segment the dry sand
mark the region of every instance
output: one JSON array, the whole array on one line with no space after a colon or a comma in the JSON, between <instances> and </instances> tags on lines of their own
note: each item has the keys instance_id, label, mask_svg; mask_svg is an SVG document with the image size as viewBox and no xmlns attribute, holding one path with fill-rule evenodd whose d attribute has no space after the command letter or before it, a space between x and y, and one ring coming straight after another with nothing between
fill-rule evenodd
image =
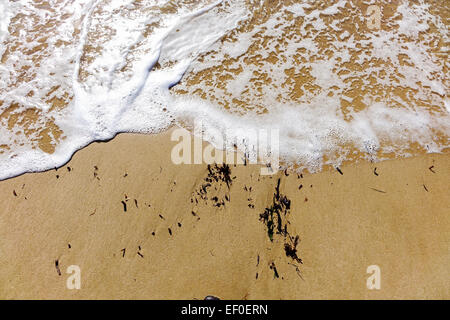
<instances>
[{"instance_id":1,"label":"dry sand","mask_svg":"<svg viewBox=\"0 0 450 320\"><path fill-rule=\"evenodd\" d=\"M203 299L207 294L226 299L284 299L325 298L337 299L420 298L449 298L449 276L450 202L448 184L450 180L450 155L426 155L377 163L349 164L341 168L343 175L333 169L314 174L279 173L272 176L260 176L257 165L230 167L232 180L228 187L223 175L212 166L212 181L208 187L208 169L206 165L174 165L170 159L170 152L175 143L170 141L170 132L157 135L140 135L124 134L107 143L95 143L78 152L66 166L49 172L28 174L0 183L0 299L120 298ZM272 243L269 237L267 226L259 216L275 203L281 207L281 233L277 233L278 219ZM81 269L81 290L66 289L68 265L78 265ZM381 290L367 290L368 265L378 265L381 270ZM294 250L293 241L298 234L300 241ZM286 255L285 245L292 249L290 257ZM279 197L276 190L280 178Z\"/></svg>"}]
</instances>

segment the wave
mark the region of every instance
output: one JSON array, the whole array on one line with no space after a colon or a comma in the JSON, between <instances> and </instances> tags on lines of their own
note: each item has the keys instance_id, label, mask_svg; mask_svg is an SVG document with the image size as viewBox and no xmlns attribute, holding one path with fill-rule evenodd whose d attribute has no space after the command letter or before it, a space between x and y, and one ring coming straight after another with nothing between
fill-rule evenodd
<instances>
[{"instance_id":1,"label":"wave","mask_svg":"<svg viewBox=\"0 0 450 320\"><path fill-rule=\"evenodd\" d=\"M272 128L280 131L280 155L285 164L316 171L324 164L338 164L358 153L372 160L383 159L389 152L399 156L410 156L412 146L418 146L427 152L439 152L449 147L450 119L447 96L448 87L446 26L439 14L439 9L424 0L416 4L383 2L383 22L379 30L368 30L367 4L350 1L317 2L311 1L187 1L163 1L65 0L36 2L29 0L1 3L4 8L0 26L1 54L0 77L0 180L27 172L41 171L57 167L68 161L75 151L94 141L110 139L120 132L156 133L175 125L190 127L199 119L206 124L203 136L214 144L214 132L237 133L230 140L239 140L243 128Z\"/></svg>"}]
</instances>

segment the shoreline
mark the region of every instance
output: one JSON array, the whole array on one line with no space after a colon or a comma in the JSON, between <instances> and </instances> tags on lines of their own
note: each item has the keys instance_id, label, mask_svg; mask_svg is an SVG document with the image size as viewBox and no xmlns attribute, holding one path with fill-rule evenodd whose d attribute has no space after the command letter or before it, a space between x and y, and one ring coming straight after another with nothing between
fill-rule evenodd
<instances>
[{"instance_id":1,"label":"shoreline","mask_svg":"<svg viewBox=\"0 0 450 320\"><path fill-rule=\"evenodd\" d=\"M26 174L0 182L0 198L3 204L0 217L0 297L4 299L120 299L201 299L210 294L225 299L328 299L448 298L448 236L450 232L448 185L450 174L450 154L430 154L373 163L363 162L341 166L342 173L325 169L317 173L280 172L271 176L260 176L259 165L229 166L229 172L221 166L193 165L174 165L170 160L170 151L177 142L170 141L170 130L156 135L119 134L107 142L95 142L76 152L68 163L56 170ZM381 272L381 290L367 290L367 268L371 265L379 265ZM81 273L81 290L68 290L66 269L72 265L80 266ZM280 206L280 220L273 220L275 227L270 233L266 210Z\"/></svg>"},{"instance_id":2,"label":"shoreline","mask_svg":"<svg viewBox=\"0 0 450 320\"><path fill-rule=\"evenodd\" d=\"M72 161L76 154L93 145L109 143L118 137L123 135L132 136L138 136L142 135L147 136L157 136L161 135L166 136L170 136L174 129L179 129L184 130L191 136L192 140L201 140L194 136L194 134L185 128L176 125L172 125L167 128L155 133L118 132L111 138L103 140L95 140L88 143L84 146L77 149L72 154L64 163L56 167L38 171L27 171L4 179L0 179L0 183L30 174L32 175L45 173L60 169L66 166ZM387 161L398 160L402 160L425 156L444 156L450 154L450 146L449 148L445 148L440 152L433 152L427 153L422 150L415 150L415 153L404 156L396 157L386 153L384 158L374 160L370 161L366 158L355 158L351 159L345 158L338 167L347 166L353 166L365 163L371 163L375 165ZM337 166L334 164L326 164L322 163L320 169L317 171L312 172L305 168L300 171L296 169L297 165L290 165L288 169L281 168L276 172L283 172L286 170L306 174L315 174L327 171L335 171ZM224 154L224 161L227 154L234 154L235 163L231 163L230 165L238 164L243 164L243 160L239 162L236 157L240 157L244 159L244 157L241 151L220 150L218 151ZM201 143L202 147L202 154L205 150L205 147L212 145L203 139ZM251 165L262 167L264 167L258 158L257 163L251 163ZM200 165L207 165L208 163L204 161ZM191 163L188 165L198 165L197 163ZM174 145L177 143L173 141L169 141ZM213 151L217 149L212 146ZM195 157L192 153L191 158ZM192 148L192 152L194 152L194 148Z\"/></svg>"}]
</instances>

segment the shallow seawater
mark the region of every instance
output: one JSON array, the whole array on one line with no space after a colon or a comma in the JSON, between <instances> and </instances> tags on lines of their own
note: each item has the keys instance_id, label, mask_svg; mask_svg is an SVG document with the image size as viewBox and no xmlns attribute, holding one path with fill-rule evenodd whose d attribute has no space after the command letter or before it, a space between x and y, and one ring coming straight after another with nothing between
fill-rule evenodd
<instances>
[{"instance_id":1,"label":"shallow seawater","mask_svg":"<svg viewBox=\"0 0 450 320\"><path fill-rule=\"evenodd\" d=\"M231 148L250 130L278 130L280 154L283 163L314 171L326 164L338 165L343 161L362 159L376 160L413 155L422 152L440 152L450 146L450 113L448 60L450 8L446 1L387 1L338 0L334 1L192 0L171 1L155 0L0 0L0 180L26 172L54 168L66 162L74 152L93 141L110 139L119 132L156 133L175 125L192 129L201 119L205 138L217 146ZM227 134L225 147L217 137L217 132Z\"/></svg>"}]
</instances>

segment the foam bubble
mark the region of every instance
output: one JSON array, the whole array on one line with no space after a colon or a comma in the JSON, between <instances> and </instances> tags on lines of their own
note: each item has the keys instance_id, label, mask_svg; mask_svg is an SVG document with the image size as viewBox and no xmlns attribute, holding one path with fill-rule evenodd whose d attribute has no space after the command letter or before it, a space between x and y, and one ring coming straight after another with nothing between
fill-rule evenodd
<instances>
[{"instance_id":1,"label":"foam bubble","mask_svg":"<svg viewBox=\"0 0 450 320\"><path fill-rule=\"evenodd\" d=\"M0 2L0 44L2 44L5 38L9 35L8 28L8 27L12 14L10 7L10 2L4 0ZM3 45L0 48L0 56L2 56L5 49Z\"/></svg>"}]
</instances>

